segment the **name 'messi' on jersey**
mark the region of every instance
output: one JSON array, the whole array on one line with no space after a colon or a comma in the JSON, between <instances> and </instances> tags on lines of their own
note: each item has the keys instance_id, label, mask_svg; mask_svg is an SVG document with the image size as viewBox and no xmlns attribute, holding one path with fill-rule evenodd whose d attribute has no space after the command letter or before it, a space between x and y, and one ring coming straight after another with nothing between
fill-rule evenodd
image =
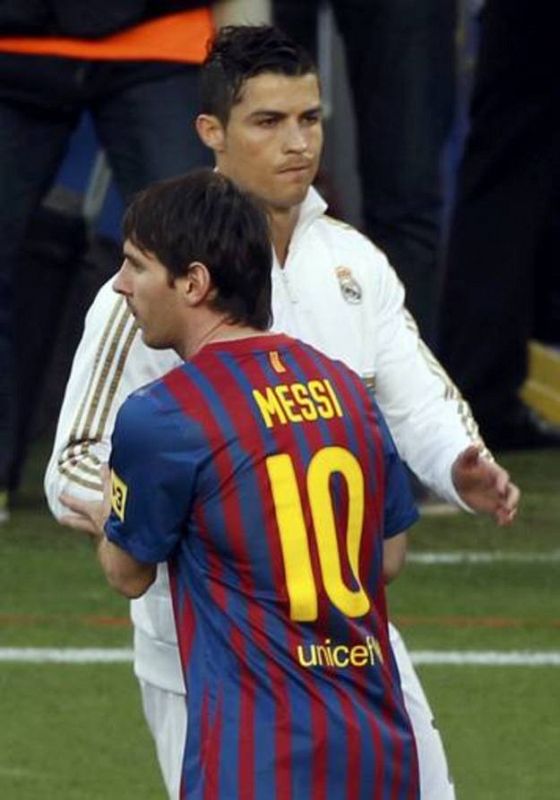
<instances>
[{"instance_id":1,"label":"name 'messi' on jersey","mask_svg":"<svg viewBox=\"0 0 560 800\"><path fill-rule=\"evenodd\" d=\"M254 388L252 394L267 427L271 428L275 424L297 423L345 416L341 404L332 385L328 379L315 379L305 383L292 383L266 387L263 391Z\"/></svg>"}]
</instances>

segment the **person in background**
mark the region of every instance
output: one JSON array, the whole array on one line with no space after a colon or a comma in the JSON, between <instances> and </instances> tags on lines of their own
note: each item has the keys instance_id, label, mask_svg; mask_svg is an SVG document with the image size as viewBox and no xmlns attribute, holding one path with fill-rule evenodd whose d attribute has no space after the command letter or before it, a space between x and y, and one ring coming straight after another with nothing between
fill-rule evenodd
<instances>
[{"instance_id":1,"label":"person in background","mask_svg":"<svg viewBox=\"0 0 560 800\"><path fill-rule=\"evenodd\" d=\"M442 288L439 345L440 358L472 406L488 445L498 450L560 447L560 427L546 423L524 404L519 394L528 372L528 342L533 337L557 344L560 340L560 271L556 265L560 243L560 107L557 80L560 62L556 33L560 15L553 3L537 8L527 0L487 0L481 15L479 52L470 111L470 128L461 165Z\"/></svg>"},{"instance_id":2,"label":"person in background","mask_svg":"<svg viewBox=\"0 0 560 800\"><path fill-rule=\"evenodd\" d=\"M250 24L270 24L271 20L270 0L216 0L213 4L213 15L216 29L229 25Z\"/></svg>"},{"instance_id":3,"label":"person in background","mask_svg":"<svg viewBox=\"0 0 560 800\"><path fill-rule=\"evenodd\" d=\"M176 175L205 162L205 155L192 126L198 103L198 71L213 31L210 3L188 0L115 0L109 4L101 0L38 0L32 3L8 0L0 6L0 522L8 518L8 492L16 487L18 476L17 430L28 421L18 419L14 309L14 282L23 243L31 217L54 180L72 134L85 111L91 113L99 141L106 152L118 188L125 199L154 180Z\"/></svg>"}]
</instances>

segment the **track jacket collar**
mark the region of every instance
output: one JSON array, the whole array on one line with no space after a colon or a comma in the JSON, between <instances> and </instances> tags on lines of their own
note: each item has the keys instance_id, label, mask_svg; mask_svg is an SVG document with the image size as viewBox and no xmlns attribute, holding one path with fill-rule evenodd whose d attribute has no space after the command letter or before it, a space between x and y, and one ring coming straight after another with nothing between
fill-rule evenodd
<instances>
[{"instance_id":1,"label":"track jacket collar","mask_svg":"<svg viewBox=\"0 0 560 800\"><path fill-rule=\"evenodd\" d=\"M327 204L314 187L310 187L306 196L300 208L297 222L292 236L291 243L296 241L309 227L313 223L324 214L327 208Z\"/></svg>"}]
</instances>

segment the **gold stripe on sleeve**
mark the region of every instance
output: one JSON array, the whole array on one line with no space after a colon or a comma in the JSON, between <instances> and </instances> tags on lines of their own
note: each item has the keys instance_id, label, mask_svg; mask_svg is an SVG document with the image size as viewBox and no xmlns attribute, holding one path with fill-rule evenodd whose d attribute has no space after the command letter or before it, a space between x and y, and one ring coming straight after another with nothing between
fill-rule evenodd
<instances>
[{"instance_id":1,"label":"gold stripe on sleeve","mask_svg":"<svg viewBox=\"0 0 560 800\"><path fill-rule=\"evenodd\" d=\"M94 481L85 479L78 476L64 466L59 466L59 472L69 478L69 481L75 483L80 486L100 492L102 492L104 487L101 480Z\"/></svg>"},{"instance_id":2,"label":"gold stripe on sleeve","mask_svg":"<svg viewBox=\"0 0 560 800\"><path fill-rule=\"evenodd\" d=\"M77 413L70 435L70 439L74 441L78 440L78 432L80 428L82 418L86 412L89 397L92 390L95 378L105 345L118 313L124 301L120 298L116 298L113 309L102 335L99 346L95 355L93 367L86 391Z\"/></svg>"},{"instance_id":3,"label":"gold stripe on sleeve","mask_svg":"<svg viewBox=\"0 0 560 800\"><path fill-rule=\"evenodd\" d=\"M97 464L92 466L84 462L83 458L79 461L73 463L72 456L68 457L65 452L59 459L59 465L62 472L62 467L67 470L77 473L82 473L86 476L98 476L100 470L101 462L97 458ZM87 453L86 458L90 455Z\"/></svg>"},{"instance_id":4,"label":"gold stripe on sleeve","mask_svg":"<svg viewBox=\"0 0 560 800\"><path fill-rule=\"evenodd\" d=\"M110 343L106 357L102 364L101 372L89 407L84 429L84 438L88 440L92 438L90 433L95 415L98 409L101 397L108 379L118 347L123 337L127 322L132 318L125 304L116 326L116 331Z\"/></svg>"},{"instance_id":5,"label":"gold stripe on sleeve","mask_svg":"<svg viewBox=\"0 0 560 800\"><path fill-rule=\"evenodd\" d=\"M70 439L60 456L58 464L59 472L78 484L91 489L102 490L102 483L98 478L101 461L90 449L92 445L101 441L105 425L116 390L123 371L125 362L138 329L123 299L117 298L102 335L95 357L91 375L84 396L77 413L70 435ZM115 363L118 352L116 371L109 386L109 391L102 410L101 422L95 435L91 432L108 380ZM132 325L125 338L127 326L131 321ZM120 347L124 338L124 346Z\"/></svg>"},{"instance_id":6,"label":"gold stripe on sleeve","mask_svg":"<svg viewBox=\"0 0 560 800\"><path fill-rule=\"evenodd\" d=\"M444 388L444 396L446 400L456 401L460 420L465 431L472 443L482 446L481 454L490 460L494 460L492 455L486 446L481 436L476 422L473 416L469 405L440 363L431 352L419 335L417 324L405 307L404 311L407 328L418 336L419 348L421 354L431 372L442 381Z\"/></svg>"},{"instance_id":7,"label":"gold stripe on sleeve","mask_svg":"<svg viewBox=\"0 0 560 800\"><path fill-rule=\"evenodd\" d=\"M113 377L109 387L108 394L99 421L97 435L100 439L103 434L112 403L113 398L123 373L125 363L138 330L138 325L134 324L128 334L119 356Z\"/></svg>"}]
</instances>

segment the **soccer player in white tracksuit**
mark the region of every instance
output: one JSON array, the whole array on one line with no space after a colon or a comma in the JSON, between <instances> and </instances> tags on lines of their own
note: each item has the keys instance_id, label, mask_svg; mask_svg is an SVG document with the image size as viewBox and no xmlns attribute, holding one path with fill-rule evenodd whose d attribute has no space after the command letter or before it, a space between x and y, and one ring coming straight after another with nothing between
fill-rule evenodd
<instances>
[{"instance_id":1,"label":"soccer player in white tracksuit","mask_svg":"<svg viewBox=\"0 0 560 800\"><path fill-rule=\"evenodd\" d=\"M316 173L322 144L319 89L314 66L305 61L298 47L269 28L239 27L219 37L207 61L211 67L217 49L220 63L233 59L228 75L241 71L237 92L220 92L231 102L224 115L208 106L197 122L200 138L215 151L217 168L262 198L269 212L274 253L273 282L274 329L297 337L352 367L374 392L403 458L427 486L452 503L493 514L499 523L508 523L514 516L519 492L484 450L468 408L435 359L419 339L416 325L404 307L404 290L383 254L356 230L325 215L326 205L310 185ZM172 351L150 351L142 342L134 320L124 301L112 292L110 282L101 289L87 316L85 331L74 360L45 482L50 508L59 519L66 512L58 500L61 492L95 500L101 493L100 466L108 460L116 412L129 393L173 368L179 361ZM185 725L184 694L165 567L159 568L157 583L131 604L134 627L135 672L141 683L145 714L155 739L161 768L171 797L177 797ZM418 747L423 800L452 800L454 794L441 741L428 704L398 632L391 627L391 638ZM227 38L235 40L233 49L242 53L249 38L252 56L250 77L242 76L248 59L236 63ZM265 67L258 70L260 56Z\"/></svg>"}]
</instances>

